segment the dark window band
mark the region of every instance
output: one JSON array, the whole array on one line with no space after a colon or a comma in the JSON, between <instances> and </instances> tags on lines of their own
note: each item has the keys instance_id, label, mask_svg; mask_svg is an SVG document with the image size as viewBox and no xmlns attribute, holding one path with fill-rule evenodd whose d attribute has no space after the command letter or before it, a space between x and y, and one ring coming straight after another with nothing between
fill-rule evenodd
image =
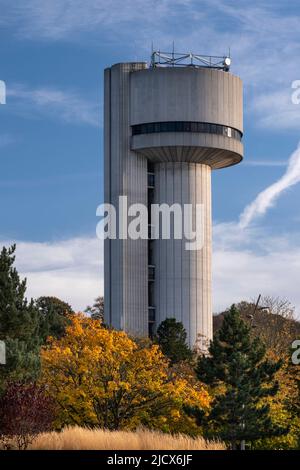
<instances>
[{"instance_id":1,"label":"dark window band","mask_svg":"<svg viewBox=\"0 0 300 470\"><path fill-rule=\"evenodd\" d=\"M201 122L179 121L171 121L169 122L163 122L147 123L135 125L132 126L132 135L137 135L154 133L171 132L186 132L205 133L222 135L228 137L236 139L240 141L242 140L242 133L236 129L226 126L218 124L214 124Z\"/></svg>"}]
</instances>

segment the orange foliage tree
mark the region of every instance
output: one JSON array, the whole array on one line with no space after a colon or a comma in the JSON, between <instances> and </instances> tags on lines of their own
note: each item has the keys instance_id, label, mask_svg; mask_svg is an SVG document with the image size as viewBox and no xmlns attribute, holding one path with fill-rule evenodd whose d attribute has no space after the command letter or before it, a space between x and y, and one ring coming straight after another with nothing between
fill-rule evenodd
<instances>
[{"instance_id":1,"label":"orange foliage tree","mask_svg":"<svg viewBox=\"0 0 300 470\"><path fill-rule=\"evenodd\" d=\"M59 406L60 411L56 423L58 427L70 424L104 427L110 429L133 428L142 423L153 421L153 427L158 427L164 422L181 423L184 405L196 406L204 410L209 407L210 398L206 390L200 385L190 385L186 379L177 377L171 370L168 362L157 345L139 346L123 332L104 328L97 320L79 314L71 317L71 324L67 327L65 336L60 339L50 338L47 346L42 349L42 382L47 385L49 393Z\"/></svg>"}]
</instances>

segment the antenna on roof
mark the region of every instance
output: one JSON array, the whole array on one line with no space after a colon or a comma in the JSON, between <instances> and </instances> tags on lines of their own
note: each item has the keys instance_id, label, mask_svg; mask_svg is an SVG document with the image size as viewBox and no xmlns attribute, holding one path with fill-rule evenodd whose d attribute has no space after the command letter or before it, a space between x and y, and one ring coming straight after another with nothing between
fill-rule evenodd
<instances>
[{"instance_id":1,"label":"antenna on roof","mask_svg":"<svg viewBox=\"0 0 300 470\"><path fill-rule=\"evenodd\" d=\"M214 56L200 55L191 53L178 53L174 52L174 41L173 44L173 48L172 52L152 51L151 58L151 67L173 67L178 66L187 67L187 66L199 68L212 68L222 70L228 72L230 68L231 60L230 56Z\"/></svg>"},{"instance_id":2,"label":"antenna on roof","mask_svg":"<svg viewBox=\"0 0 300 470\"><path fill-rule=\"evenodd\" d=\"M151 65L154 59L154 50L153 39L151 42L151 61L150 63Z\"/></svg>"}]
</instances>

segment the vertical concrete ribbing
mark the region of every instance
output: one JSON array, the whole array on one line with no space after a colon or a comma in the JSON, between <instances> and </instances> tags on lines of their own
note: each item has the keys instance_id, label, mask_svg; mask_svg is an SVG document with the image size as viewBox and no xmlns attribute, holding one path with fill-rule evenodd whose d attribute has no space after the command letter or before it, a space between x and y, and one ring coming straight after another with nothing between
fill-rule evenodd
<instances>
[{"instance_id":1,"label":"vertical concrete ribbing","mask_svg":"<svg viewBox=\"0 0 300 470\"><path fill-rule=\"evenodd\" d=\"M198 311L197 304L197 287L198 289L197 280L197 258L199 255L199 250L189 253L190 265L190 329L190 333L189 337L193 338L196 333L197 335L197 330L196 326L197 322L197 315ZM196 207L196 204L199 202L196 197L196 193L197 183L199 179L197 169L197 164L191 163L188 168L189 168L189 203ZM193 227L196 227L196 211L193 211L192 218L193 223ZM203 183L200 176L201 187ZM201 165L199 170L202 171Z\"/></svg>"},{"instance_id":2,"label":"vertical concrete ribbing","mask_svg":"<svg viewBox=\"0 0 300 470\"><path fill-rule=\"evenodd\" d=\"M108 203L111 199L111 194L110 196L111 188L110 181L111 177L110 158L111 149L110 148L110 140L111 130L110 125L111 111L111 92L110 88L111 76L110 69L106 69L104 75L104 147L104 200ZM111 248L111 244L109 240L105 240L104 243L104 287L105 309L104 316L105 314L105 321L109 324L111 324L111 287L110 289L111 282L110 278L111 256L110 252Z\"/></svg>"},{"instance_id":3,"label":"vertical concrete ribbing","mask_svg":"<svg viewBox=\"0 0 300 470\"><path fill-rule=\"evenodd\" d=\"M177 255L181 250L182 240L174 240L174 251L173 255L174 259L174 297L175 295L174 304L174 314L175 318L181 319L182 309L182 298L181 279L182 261L182 257ZM181 170L181 163L176 163L178 170L174 174L174 203L177 203L181 204L182 179Z\"/></svg>"},{"instance_id":4,"label":"vertical concrete ribbing","mask_svg":"<svg viewBox=\"0 0 300 470\"><path fill-rule=\"evenodd\" d=\"M138 155L130 150L131 129L130 124L130 80L131 72L145 67L145 63L132 63L128 64L118 64L112 67L105 72L105 148L105 202L109 202L118 208L119 196L128 196L128 206L135 203L147 204L147 158ZM105 242L105 318L107 322L116 328L140 335L146 335L148 327L147 260L147 240L110 240ZM119 227L117 215L117 231Z\"/></svg>"},{"instance_id":5,"label":"vertical concrete ribbing","mask_svg":"<svg viewBox=\"0 0 300 470\"><path fill-rule=\"evenodd\" d=\"M198 339L198 335L202 334L209 340L212 336L211 319L212 315L211 304L211 204L210 187L211 169L206 165L187 163L160 163L155 166L156 180L156 196L155 201L160 204L177 202L182 205L187 204L193 204L193 221L195 229L195 204L203 204L204 216L204 247L199 250L186 250L185 244L187 240L155 240L155 257L156 271L155 294L157 322L158 323L169 317L174 317L183 323L187 331L189 344L193 347ZM201 340L198 345L203 348ZM173 193L173 198L170 202L171 193Z\"/></svg>"}]
</instances>

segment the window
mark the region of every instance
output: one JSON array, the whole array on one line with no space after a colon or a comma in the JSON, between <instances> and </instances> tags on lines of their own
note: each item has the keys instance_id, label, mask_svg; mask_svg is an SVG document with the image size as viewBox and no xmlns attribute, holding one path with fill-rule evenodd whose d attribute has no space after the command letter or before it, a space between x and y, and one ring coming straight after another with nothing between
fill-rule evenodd
<instances>
[{"instance_id":1,"label":"window","mask_svg":"<svg viewBox=\"0 0 300 470\"><path fill-rule=\"evenodd\" d=\"M148 224L148 239L151 240L152 238L152 230L154 229L154 225L152 224Z\"/></svg>"},{"instance_id":2,"label":"window","mask_svg":"<svg viewBox=\"0 0 300 470\"><path fill-rule=\"evenodd\" d=\"M197 124L199 123L195 122L191 122L190 125L190 132L198 132L198 128Z\"/></svg>"},{"instance_id":3,"label":"window","mask_svg":"<svg viewBox=\"0 0 300 470\"><path fill-rule=\"evenodd\" d=\"M242 132L236 129L230 127L217 124L202 122L178 121L171 121L167 122L163 122L149 123L140 124L132 126L132 136L137 135L154 133L173 132L192 132L214 134L223 135L230 138L233 138L240 141L242 140Z\"/></svg>"},{"instance_id":4,"label":"window","mask_svg":"<svg viewBox=\"0 0 300 470\"><path fill-rule=\"evenodd\" d=\"M155 123L154 126L154 132L161 132L160 128L161 128L160 124L162 123Z\"/></svg>"},{"instance_id":5,"label":"window","mask_svg":"<svg viewBox=\"0 0 300 470\"><path fill-rule=\"evenodd\" d=\"M153 188L155 185L155 175L152 173L148 173L148 187Z\"/></svg>"},{"instance_id":6,"label":"window","mask_svg":"<svg viewBox=\"0 0 300 470\"><path fill-rule=\"evenodd\" d=\"M201 132L208 133L210 132L210 124L208 123L203 123L203 131Z\"/></svg>"},{"instance_id":7,"label":"window","mask_svg":"<svg viewBox=\"0 0 300 470\"><path fill-rule=\"evenodd\" d=\"M149 322L148 325L148 335L150 339L153 339L155 332L155 323L153 322Z\"/></svg>"},{"instance_id":8,"label":"window","mask_svg":"<svg viewBox=\"0 0 300 470\"><path fill-rule=\"evenodd\" d=\"M155 322L155 307L149 307L148 310L148 321L151 322Z\"/></svg>"},{"instance_id":9,"label":"window","mask_svg":"<svg viewBox=\"0 0 300 470\"><path fill-rule=\"evenodd\" d=\"M216 125L216 134L219 134L217 135L223 134L222 127L224 126Z\"/></svg>"},{"instance_id":10,"label":"window","mask_svg":"<svg viewBox=\"0 0 300 470\"><path fill-rule=\"evenodd\" d=\"M149 240L148 243L148 263L149 265L153 265L154 261L154 242L153 240Z\"/></svg>"},{"instance_id":11,"label":"window","mask_svg":"<svg viewBox=\"0 0 300 470\"><path fill-rule=\"evenodd\" d=\"M150 281L154 281L155 279L155 266L151 265L149 265L148 268L148 280Z\"/></svg>"},{"instance_id":12,"label":"window","mask_svg":"<svg viewBox=\"0 0 300 470\"><path fill-rule=\"evenodd\" d=\"M152 307L154 307L155 304L154 299L154 282L149 282L148 285L148 302L149 308Z\"/></svg>"},{"instance_id":13,"label":"window","mask_svg":"<svg viewBox=\"0 0 300 470\"><path fill-rule=\"evenodd\" d=\"M155 325L156 315L155 308L153 307L149 307L148 310L148 333L150 338L152 339L155 333Z\"/></svg>"},{"instance_id":14,"label":"window","mask_svg":"<svg viewBox=\"0 0 300 470\"><path fill-rule=\"evenodd\" d=\"M155 169L154 163L148 160L147 163L147 171L150 173L154 173Z\"/></svg>"}]
</instances>

